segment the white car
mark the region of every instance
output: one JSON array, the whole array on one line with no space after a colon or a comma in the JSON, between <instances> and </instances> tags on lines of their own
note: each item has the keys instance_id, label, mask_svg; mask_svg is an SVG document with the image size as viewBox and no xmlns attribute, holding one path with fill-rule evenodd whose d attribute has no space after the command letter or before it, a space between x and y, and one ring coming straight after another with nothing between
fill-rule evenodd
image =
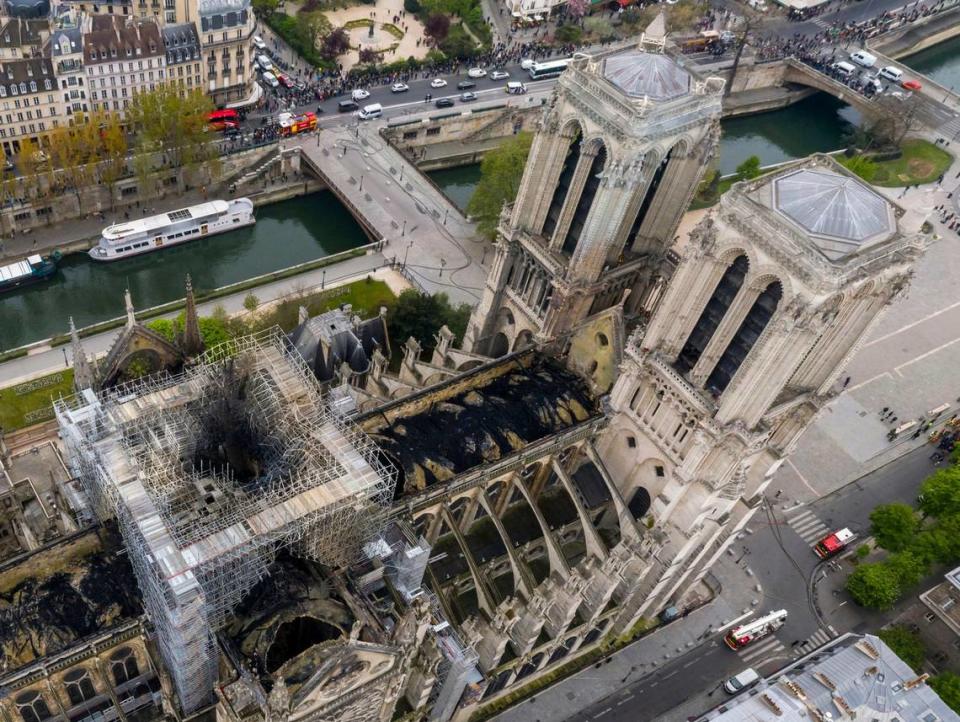
<instances>
[{"instance_id":1,"label":"white car","mask_svg":"<svg viewBox=\"0 0 960 722\"><path fill-rule=\"evenodd\" d=\"M469 78L476 79L486 77L487 73L485 69L477 67L469 69L467 74Z\"/></svg>"},{"instance_id":2,"label":"white car","mask_svg":"<svg viewBox=\"0 0 960 722\"><path fill-rule=\"evenodd\" d=\"M263 81L272 88L277 88L279 85L279 81L273 73L269 71L264 71L261 77Z\"/></svg>"},{"instance_id":3,"label":"white car","mask_svg":"<svg viewBox=\"0 0 960 722\"><path fill-rule=\"evenodd\" d=\"M535 60L528 58L524 58L526 59L522 59L520 65L522 70L529 70L535 64Z\"/></svg>"},{"instance_id":4,"label":"white car","mask_svg":"<svg viewBox=\"0 0 960 722\"><path fill-rule=\"evenodd\" d=\"M501 70L495 70L490 74L490 78L495 81L503 80L509 78L510 76L509 72Z\"/></svg>"},{"instance_id":5,"label":"white car","mask_svg":"<svg viewBox=\"0 0 960 722\"><path fill-rule=\"evenodd\" d=\"M353 101L359 101L364 100L370 97L370 94L367 90L360 88L353 90L351 96Z\"/></svg>"},{"instance_id":6,"label":"white car","mask_svg":"<svg viewBox=\"0 0 960 722\"><path fill-rule=\"evenodd\" d=\"M391 93L400 93L404 92L409 91L409 86L402 82L398 82L391 85Z\"/></svg>"},{"instance_id":7,"label":"white car","mask_svg":"<svg viewBox=\"0 0 960 722\"><path fill-rule=\"evenodd\" d=\"M447 86L447 81L441 78L436 78L430 81L430 88L442 88Z\"/></svg>"}]
</instances>

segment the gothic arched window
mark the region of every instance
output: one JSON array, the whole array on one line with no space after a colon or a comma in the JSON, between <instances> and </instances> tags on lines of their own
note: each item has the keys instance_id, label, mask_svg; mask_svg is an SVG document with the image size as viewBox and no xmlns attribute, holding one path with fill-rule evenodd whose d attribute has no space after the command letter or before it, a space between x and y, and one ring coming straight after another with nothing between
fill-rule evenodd
<instances>
[{"instance_id":1,"label":"gothic arched window","mask_svg":"<svg viewBox=\"0 0 960 722\"><path fill-rule=\"evenodd\" d=\"M94 687L88 671L83 668L77 668L67 673L63 678L66 691L72 705L78 705L88 701L97 696L97 693Z\"/></svg>"},{"instance_id":2,"label":"gothic arched window","mask_svg":"<svg viewBox=\"0 0 960 722\"><path fill-rule=\"evenodd\" d=\"M577 202L567 235L563 244L563 250L571 254L573 253L579 241L585 224L600 184L604 167L607 159L606 147L601 145L591 163L583 189Z\"/></svg>"},{"instance_id":3,"label":"gothic arched window","mask_svg":"<svg viewBox=\"0 0 960 722\"><path fill-rule=\"evenodd\" d=\"M14 699L23 722L42 722L52 716L46 703L38 691L34 690L23 693Z\"/></svg>"},{"instance_id":4,"label":"gothic arched window","mask_svg":"<svg viewBox=\"0 0 960 722\"><path fill-rule=\"evenodd\" d=\"M581 135L579 130L570 141L558 180L548 210L542 234L545 238L550 239L554 233L576 169L580 158L580 143Z\"/></svg>"},{"instance_id":5,"label":"gothic arched window","mask_svg":"<svg viewBox=\"0 0 960 722\"><path fill-rule=\"evenodd\" d=\"M111 669L116 685L120 685L132 679L136 678L140 674L136 658L129 647L124 647L114 652L110 657L110 661Z\"/></svg>"}]
</instances>

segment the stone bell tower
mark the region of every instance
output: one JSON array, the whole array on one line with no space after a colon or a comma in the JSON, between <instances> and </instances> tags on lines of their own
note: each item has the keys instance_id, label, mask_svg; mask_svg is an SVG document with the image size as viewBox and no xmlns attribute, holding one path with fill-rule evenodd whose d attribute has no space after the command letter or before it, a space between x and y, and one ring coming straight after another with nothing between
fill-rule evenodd
<instances>
[{"instance_id":1,"label":"stone bell tower","mask_svg":"<svg viewBox=\"0 0 960 722\"><path fill-rule=\"evenodd\" d=\"M662 15L647 30L637 44L592 55L578 54L561 77L535 137L515 204L504 209L498 234L497 248L482 299L472 318L465 338L465 348L497 357L537 340L549 340L563 335L584 318L619 302L625 289L632 290L627 311L636 312L647 302L682 213L686 210L718 140L723 80L716 78L703 79L664 52L665 36Z\"/></svg>"},{"instance_id":2,"label":"stone bell tower","mask_svg":"<svg viewBox=\"0 0 960 722\"><path fill-rule=\"evenodd\" d=\"M598 448L625 499L640 495L649 502L648 523L661 539L656 563L642 581L644 601L624 623L676 601L708 571L731 538L757 509L769 480L833 390L839 375L887 304L907 286L912 265L927 244L915 220L827 156L815 156L751 181L737 184L676 250L681 260L649 322L637 328L628 341L621 373L611 392L612 419Z\"/></svg>"}]
</instances>

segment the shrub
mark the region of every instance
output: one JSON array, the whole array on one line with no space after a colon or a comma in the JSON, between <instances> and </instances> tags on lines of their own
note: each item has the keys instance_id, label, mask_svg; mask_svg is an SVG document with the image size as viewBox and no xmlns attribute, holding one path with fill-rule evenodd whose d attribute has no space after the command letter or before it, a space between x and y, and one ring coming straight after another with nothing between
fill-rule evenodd
<instances>
[{"instance_id":1,"label":"shrub","mask_svg":"<svg viewBox=\"0 0 960 722\"><path fill-rule=\"evenodd\" d=\"M416 15L421 12L422 7L419 0L404 0L404 8L406 12Z\"/></svg>"},{"instance_id":2,"label":"shrub","mask_svg":"<svg viewBox=\"0 0 960 722\"><path fill-rule=\"evenodd\" d=\"M749 157L736 167L736 171L738 180L749 180L757 177L761 174L760 165L760 158L754 155Z\"/></svg>"},{"instance_id":3,"label":"shrub","mask_svg":"<svg viewBox=\"0 0 960 722\"><path fill-rule=\"evenodd\" d=\"M856 555L858 559L863 559L867 557L870 553L870 548L868 544L863 544L858 547L856 551Z\"/></svg>"},{"instance_id":4,"label":"shrub","mask_svg":"<svg viewBox=\"0 0 960 722\"><path fill-rule=\"evenodd\" d=\"M258 307L260 303L260 299L256 295L252 293L248 293L246 297L244 298L243 305L246 310L252 312Z\"/></svg>"},{"instance_id":5,"label":"shrub","mask_svg":"<svg viewBox=\"0 0 960 722\"><path fill-rule=\"evenodd\" d=\"M899 599L901 592L896 575L890 568L881 563L860 564L847 580L846 588L857 603L865 607L882 610L887 609Z\"/></svg>"},{"instance_id":6,"label":"shrub","mask_svg":"<svg viewBox=\"0 0 960 722\"><path fill-rule=\"evenodd\" d=\"M575 25L567 24L557 29L555 36L556 40L563 43L575 43L579 42L583 34L581 28Z\"/></svg>"}]
</instances>

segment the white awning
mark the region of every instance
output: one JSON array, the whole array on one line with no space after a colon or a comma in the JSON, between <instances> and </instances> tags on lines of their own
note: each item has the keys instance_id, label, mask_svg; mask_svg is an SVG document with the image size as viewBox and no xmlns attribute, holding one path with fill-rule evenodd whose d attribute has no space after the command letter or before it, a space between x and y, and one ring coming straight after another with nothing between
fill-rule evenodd
<instances>
[{"instance_id":1,"label":"white awning","mask_svg":"<svg viewBox=\"0 0 960 722\"><path fill-rule=\"evenodd\" d=\"M226 105L225 108L232 109L242 108L253 104L259 101L262 95L263 90L259 83L253 83L253 90L250 96L246 98Z\"/></svg>"},{"instance_id":2,"label":"white awning","mask_svg":"<svg viewBox=\"0 0 960 722\"><path fill-rule=\"evenodd\" d=\"M783 6L794 9L803 10L817 7L829 1L827 0L778 0Z\"/></svg>"}]
</instances>

